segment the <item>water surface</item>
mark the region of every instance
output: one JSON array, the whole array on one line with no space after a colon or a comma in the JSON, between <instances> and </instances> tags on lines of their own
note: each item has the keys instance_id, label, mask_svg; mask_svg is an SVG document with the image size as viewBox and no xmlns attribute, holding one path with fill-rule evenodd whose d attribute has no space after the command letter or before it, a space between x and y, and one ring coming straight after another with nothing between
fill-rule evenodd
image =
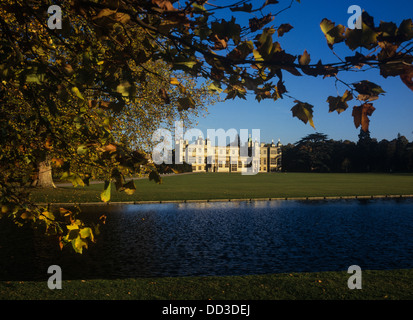
<instances>
[{"instance_id":1,"label":"water surface","mask_svg":"<svg viewBox=\"0 0 413 320\"><path fill-rule=\"evenodd\" d=\"M107 215L107 223L97 243L93 245L81 256L65 252L61 254L55 247L38 243L32 248L25 250L32 252L15 264L13 270L6 265L10 278L25 264L27 276L37 278L47 277L46 271L49 264L59 264L62 268L64 278L97 278L132 277L230 275L347 270L350 265L358 265L363 269L392 269L413 267L413 200L383 200L293 201L274 201L125 205L117 205L105 207L84 207L83 211L91 217L97 217L104 213Z\"/></svg>"}]
</instances>

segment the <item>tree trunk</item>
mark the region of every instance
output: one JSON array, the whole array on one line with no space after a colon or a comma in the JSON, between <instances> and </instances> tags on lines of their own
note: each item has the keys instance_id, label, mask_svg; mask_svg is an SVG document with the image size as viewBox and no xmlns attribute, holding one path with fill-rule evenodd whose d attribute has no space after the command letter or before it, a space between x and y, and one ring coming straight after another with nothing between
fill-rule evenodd
<instances>
[{"instance_id":1,"label":"tree trunk","mask_svg":"<svg viewBox=\"0 0 413 320\"><path fill-rule=\"evenodd\" d=\"M35 187L46 188L56 188L56 187L53 181L52 174L52 167L50 162L49 159L44 160L46 161L39 162L38 167L37 179L35 180L33 184Z\"/></svg>"}]
</instances>

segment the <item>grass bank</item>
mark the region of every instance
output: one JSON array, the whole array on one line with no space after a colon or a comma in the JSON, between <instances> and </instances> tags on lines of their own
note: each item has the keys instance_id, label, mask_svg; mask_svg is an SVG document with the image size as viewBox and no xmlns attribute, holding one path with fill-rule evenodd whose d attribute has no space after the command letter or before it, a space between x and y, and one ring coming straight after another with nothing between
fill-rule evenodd
<instances>
[{"instance_id":1,"label":"grass bank","mask_svg":"<svg viewBox=\"0 0 413 320\"><path fill-rule=\"evenodd\" d=\"M113 188L111 201L151 201L229 199L266 198L352 196L395 195L408 195L413 194L413 174L361 174L277 173L270 174L266 173L248 176L234 173L199 173L185 175L165 176L161 185L145 179L135 180L136 192L132 196L117 191ZM42 190L33 189L31 199L36 202L48 203L59 202L100 202L100 194L103 189L103 183L82 187L59 187L58 189Z\"/></svg>"},{"instance_id":2,"label":"grass bank","mask_svg":"<svg viewBox=\"0 0 413 320\"><path fill-rule=\"evenodd\" d=\"M143 278L108 280L69 280L63 281L61 290L49 290L46 282L21 282L14 281L0 282L0 299L44 300L49 299L57 300L62 299L84 299L145 300L286 300L413 300L413 294L411 287L413 280L413 270L394 270L390 271L362 271L362 289L349 290L347 283L350 276L347 272L327 272L259 275L224 277L195 277L173 278Z\"/></svg>"}]
</instances>

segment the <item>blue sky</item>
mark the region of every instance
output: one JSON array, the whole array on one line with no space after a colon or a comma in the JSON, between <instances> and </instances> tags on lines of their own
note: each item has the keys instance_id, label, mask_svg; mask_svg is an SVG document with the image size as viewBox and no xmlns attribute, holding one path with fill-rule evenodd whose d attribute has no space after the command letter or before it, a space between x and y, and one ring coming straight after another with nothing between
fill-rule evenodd
<instances>
[{"instance_id":1,"label":"blue sky","mask_svg":"<svg viewBox=\"0 0 413 320\"><path fill-rule=\"evenodd\" d=\"M197 118L198 125L194 127L200 129L206 137L207 129L239 129L260 129L261 142L280 141L285 144L295 142L305 135L316 132L327 134L331 139L357 141L360 130L355 128L351 114L353 105L360 105L354 98L349 104L349 108L341 114L329 113L326 100L329 95L335 96L343 94L346 89L343 85L338 84L338 93L335 84L335 79L325 79L306 76L296 77L284 72L285 84L290 95L302 101L314 105L314 122L316 130L293 117L290 110L294 103L292 99L286 98L275 101L271 100L256 101L252 94L245 100L240 99L224 101L208 107L209 113L204 117ZM291 8L277 16L268 26L277 26L283 23L290 23L294 28L281 38L274 37L289 54L300 55L306 49L311 56L312 62L316 63L320 58L325 63L338 61L329 48L319 26L322 19L327 18L338 24L346 25L350 16L347 12L349 5L358 5L374 17L376 26L382 20L399 24L403 19L413 18L413 0L403 0L386 1L382 0L368 1L355 0L349 1L301 0L301 4L295 2ZM404 85L399 78L382 78L377 70L358 73L339 74L339 78L349 83L368 80L380 85L387 93L378 100L374 101L375 111L371 118L370 127L371 137L392 140L399 133L406 136L408 140L413 141L413 92ZM343 58L353 53L343 43L335 46L335 51ZM267 7L276 12L289 5L290 0L280 0L280 4ZM245 22L250 17L245 14ZM244 14L237 13L237 17ZM257 5L263 1L257 1Z\"/></svg>"}]
</instances>

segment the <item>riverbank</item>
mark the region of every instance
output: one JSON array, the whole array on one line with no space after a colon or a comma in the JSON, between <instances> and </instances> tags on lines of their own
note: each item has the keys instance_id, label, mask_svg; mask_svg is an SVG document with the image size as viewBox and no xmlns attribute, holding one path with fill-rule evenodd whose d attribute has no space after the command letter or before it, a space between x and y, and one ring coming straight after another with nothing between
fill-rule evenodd
<instances>
[{"instance_id":1,"label":"riverbank","mask_svg":"<svg viewBox=\"0 0 413 320\"><path fill-rule=\"evenodd\" d=\"M409 300L413 299L413 294L411 287L413 280L413 270L388 270L384 271L370 270L362 271L362 289L349 289L347 283L351 275L344 271L337 272L302 273L216 277L145 278L121 279L63 280L61 290L49 290L47 282L19 281L6 281L0 282L0 299L15 300L121 300Z\"/></svg>"}]
</instances>

